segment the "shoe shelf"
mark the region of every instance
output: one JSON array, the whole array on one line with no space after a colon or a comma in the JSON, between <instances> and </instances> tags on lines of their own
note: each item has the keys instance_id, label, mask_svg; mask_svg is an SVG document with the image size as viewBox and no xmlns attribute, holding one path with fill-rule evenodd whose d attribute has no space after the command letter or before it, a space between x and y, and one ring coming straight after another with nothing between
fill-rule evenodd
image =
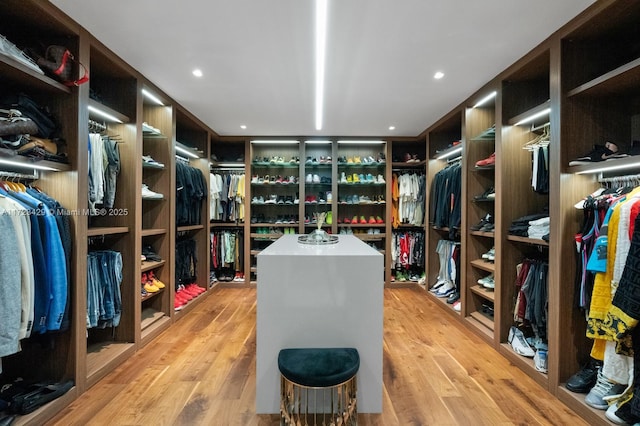
<instances>
[{"instance_id":1,"label":"shoe shelf","mask_svg":"<svg viewBox=\"0 0 640 426\"><path fill-rule=\"evenodd\" d=\"M596 174L604 171L606 172L618 174L628 174L638 170L640 170L640 155L630 155L630 156L622 158L611 159L604 161L572 166L567 166L567 172L574 174ZM621 170L616 173L616 169Z\"/></svg>"},{"instance_id":2,"label":"shoe shelf","mask_svg":"<svg viewBox=\"0 0 640 426\"><path fill-rule=\"evenodd\" d=\"M495 272L495 264L494 262L486 261L482 259L475 259L470 261L470 263L473 267L489 272Z\"/></svg>"},{"instance_id":3,"label":"shoe shelf","mask_svg":"<svg viewBox=\"0 0 640 426\"><path fill-rule=\"evenodd\" d=\"M585 393L577 393L569 391L565 386L565 383L560 383L556 390L555 396L585 420L588 425L595 425L610 426L614 424L607 419L605 415L606 410L601 410L595 409L587 405L584 401L587 394Z\"/></svg>"},{"instance_id":4,"label":"shoe shelf","mask_svg":"<svg viewBox=\"0 0 640 426\"><path fill-rule=\"evenodd\" d=\"M0 157L6 158L10 159L12 163L18 163L25 166L34 165L46 168L44 170L61 172L73 170L70 164L46 160L39 160L34 162L32 159L22 155L18 155L12 150L4 148L0 148Z\"/></svg>"},{"instance_id":5,"label":"shoe shelf","mask_svg":"<svg viewBox=\"0 0 640 426\"><path fill-rule=\"evenodd\" d=\"M468 323L481 332L481 335L491 341L493 341L494 335L494 321L478 311L473 311L465 318Z\"/></svg>"},{"instance_id":6,"label":"shoe shelf","mask_svg":"<svg viewBox=\"0 0 640 426\"><path fill-rule=\"evenodd\" d=\"M149 292L145 295L141 296L141 302L146 302L158 296L161 296L165 289L160 289L156 292Z\"/></svg>"},{"instance_id":7,"label":"shoe shelf","mask_svg":"<svg viewBox=\"0 0 640 426\"><path fill-rule=\"evenodd\" d=\"M123 226L117 227L103 227L87 228L87 237L94 237L110 235L125 234L129 232L129 227Z\"/></svg>"},{"instance_id":8,"label":"shoe shelf","mask_svg":"<svg viewBox=\"0 0 640 426\"><path fill-rule=\"evenodd\" d=\"M453 308L453 304L451 304L447 303L447 297L441 297L443 298L438 297L434 294L428 291L426 291L428 297L439 305L441 306L449 312L450 312L458 317L461 315L461 312L457 311ZM401 284L404 282L400 282L396 280L393 284ZM412 282L410 281L405 281L408 282Z\"/></svg>"},{"instance_id":9,"label":"shoe shelf","mask_svg":"<svg viewBox=\"0 0 640 426\"><path fill-rule=\"evenodd\" d=\"M141 328L143 331L147 329L155 323L163 319L164 318L168 319L168 317L162 312L157 311L152 308L144 308L141 312ZM152 294L157 294L156 292Z\"/></svg>"},{"instance_id":10,"label":"shoe shelf","mask_svg":"<svg viewBox=\"0 0 640 426\"><path fill-rule=\"evenodd\" d=\"M153 270L162 266L167 262L165 260L157 261L150 261L146 260L148 261L143 261L141 264L141 272L146 272L150 270Z\"/></svg>"},{"instance_id":11,"label":"shoe shelf","mask_svg":"<svg viewBox=\"0 0 640 426\"><path fill-rule=\"evenodd\" d=\"M204 229L204 225L200 224L196 225L177 226L176 231L181 233L195 231L199 230Z\"/></svg>"},{"instance_id":12,"label":"shoe shelf","mask_svg":"<svg viewBox=\"0 0 640 426\"><path fill-rule=\"evenodd\" d=\"M144 237L148 237L162 235L167 234L167 229L161 228L153 228L149 229L142 229L141 232L141 236Z\"/></svg>"},{"instance_id":13,"label":"shoe shelf","mask_svg":"<svg viewBox=\"0 0 640 426\"><path fill-rule=\"evenodd\" d=\"M513 235L507 235L506 239L510 241L518 242L520 243L539 246L543 246L548 247L550 243L542 239L538 239Z\"/></svg>"},{"instance_id":14,"label":"shoe shelf","mask_svg":"<svg viewBox=\"0 0 640 426\"><path fill-rule=\"evenodd\" d=\"M495 300L495 293L492 289L488 289L478 284L479 285L473 285L469 287L470 291L479 296L483 298L492 302L496 301Z\"/></svg>"},{"instance_id":15,"label":"shoe shelf","mask_svg":"<svg viewBox=\"0 0 640 426\"><path fill-rule=\"evenodd\" d=\"M127 342L95 342L87 345L86 367L87 373L87 386L90 387L133 355L135 351L135 344Z\"/></svg>"},{"instance_id":16,"label":"shoe shelf","mask_svg":"<svg viewBox=\"0 0 640 426\"><path fill-rule=\"evenodd\" d=\"M638 89L637 83L640 79L640 58L637 58L591 80L568 91L567 96L570 97L582 95L591 96L600 96L604 95L637 93Z\"/></svg>"},{"instance_id":17,"label":"shoe shelf","mask_svg":"<svg viewBox=\"0 0 640 426\"><path fill-rule=\"evenodd\" d=\"M524 371L544 388L548 388L548 374L538 371L535 367L533 358L524 357L515 352L509 343L501 343L499 347L499 351L502 355L519 368Z\"/></svg>"}]
</instances>

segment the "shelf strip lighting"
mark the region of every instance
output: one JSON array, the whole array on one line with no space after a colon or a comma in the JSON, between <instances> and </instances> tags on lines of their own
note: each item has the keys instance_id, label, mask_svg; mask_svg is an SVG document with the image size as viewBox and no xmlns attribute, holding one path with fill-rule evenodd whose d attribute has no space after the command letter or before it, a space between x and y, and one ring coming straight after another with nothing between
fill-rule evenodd
<instances>
[{"instance_id":1,"label":"shelf strip lighting","mask_svg":"<svg viewBox=\"0 0 640 426\"><path fill-rule=\"evenodd\" d=\"M3 164L22 168L27 169L33 169L49 171L60 171L60 170L52 167L39 165L34 163L26 163L13 161L4 159L0 159L0 164Z\"/></svg>"},{"instance_id":2,"label":"shelf strip lighting","mask_svg":"<svg viewBox=\"0 0 640 426\"><path fill-rule=\"evenodd\" d=\"M198 155L191 151L187 149L177 146L175 147L176 151L177 151L186 155L192 158L200 158Z\"/></svg>"},{"instance_id":3,"label":"shelf strip lighting","mask_svg":"<svg viewBox=\"0 0 640 426\"><path fill-rule=\"evenodd\" d=\"M619 165L615 165L605 166L600 168L594 169L590 169L582 171L576 172L576 174L593 174L610 171L614 171L626 169L636 168L640 168L640 161L638 162L630 163Z\"/></svg>"},{"instance_id":4,"label":"shelf strip lighting","mask_svg":"<svg viewBox=\"0 0 640 426\"><path fill-rule=\"evenodd\" d=\"M153 94L147 90L143 88L141 91L143 95L144 96L148 99L157 104L161 106L165 106L164 105L160 99L158 98Z\"/></svg>"},{"instance_id":5,"label":"shelf strip lighting","mask_svg":"<svg viewBox=\"0 0 640 426\"><path fill-rule=\"evenodd\" d=\"M514 124L516 126L530 122L538 118L545 116L549 114L551 110L551 108L547 108L543 110L526 117Z\"/></svg>"},{"instance_id":6,"label":"shelf strip lighting","mask_svg":"<svg viewBox=\"0 0 640 426\"><path fill-rule=\"evenodd\" d=\"M315 117L315 124L316 130L321 130L323 126L324 83L325 71L326 49L327 23L327 12L328 0L316 0L315 27Z\"/></svg>"},{"instance_id":7,"label":"shelf strip lighting","mask_svg":"<svg viewBox=\"0 0 640 426\"><path fill-rule=\"evenodd\" d=\"M300 142L296 140L252 140L251 143L254 144L297 144Z\"/></svg>"},{"instance_id":8,"label":"shelf strip lighting","mask_svg":"<svg viewBox=\"0 0 640 426\"><path fill-rule=\"evenodd\" d=\"M436 157L437 160L446 159L455 155L461 152L463 148L461 145L460 147L442 154L441 156Z\"/></svg>"},{"instance_id":9,"label":"shelf strip lighting","mask_svg":"<svg viewBox=\"0 0 640 426\"><path fill-rule=\"evenodd\" d=\"M122 123L124 122L110 114L90 105L87 107L89 111L94 113L113 122Z\"/></svg>"},{"instance_id":10,"label":"shelf strip lighting","mask_svg":"<svg viewBox=\"0 0 640 426\"><path fill-rule=\"evenodd\" d=\"M236 168L243 168L245 167L244 163L227 163L224 162L220 163L210 163L209 166L212 167L217 167Z\"/></svg>"},{"instance_id":11,"label":"shelf strip lighting","mask_svg":"<svg viewBox=\"0 0 640 426\"><path fill-rule=\"evenodd\" d=\"M341 144L384 144L385 142L386 141L378 140L340 140L336 143Z\"/></svg>"},{"instance_id":12,"label":"shelf strip lighting","mask_svg":"<svg viewBox=\"0 0 640 426\"><path fill-rule=\"evenodd\" d=\"M306 144L312 145L331 144L331 141L325 140L308 140L310 141L305 141Z\"/></svg>"},{"instance_id":13,"label":"shelf strip lighting","mask_svg":"<svg viewBox=\"0 0 640 426\"><path fill-rule=\"evenodd\" d=\"M478 101L473 107L474 108L476 108L481 106L487 103L491 100L497 95L497 91L494 91L492 92L483 98Z\"/></svg>"}]
</instances>

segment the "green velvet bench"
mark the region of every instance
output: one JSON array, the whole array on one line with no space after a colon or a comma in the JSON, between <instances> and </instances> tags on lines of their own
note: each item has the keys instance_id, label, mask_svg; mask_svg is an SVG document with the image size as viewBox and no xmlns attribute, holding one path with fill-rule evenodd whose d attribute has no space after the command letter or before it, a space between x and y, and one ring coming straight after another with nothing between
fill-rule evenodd
<instances>
[{"instance_id":1,"label":"green velvet bench","mask_svg":"<svg viewBox=\"0 0 640 426\"><path fill-rule=\"evenodd\" d=\"M358 351L353 348L292 348L280 350L278 357L278 367L281 374L281 399L280 408L282 425L357 425L357 382L356 378L360 363Z\"/></svg>"}]
</instances>

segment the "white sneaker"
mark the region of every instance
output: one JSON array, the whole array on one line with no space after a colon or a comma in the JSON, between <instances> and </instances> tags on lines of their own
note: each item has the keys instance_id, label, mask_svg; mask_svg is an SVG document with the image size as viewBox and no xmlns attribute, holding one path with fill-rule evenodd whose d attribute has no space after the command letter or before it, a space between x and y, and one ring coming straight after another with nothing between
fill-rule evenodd
<instances>
[{"instance_id":1,"label":"white sneaker","mask_svg":"<svg viewBox=\"0 0 640 426\"><path fill-rule=\"evenodd\" d=\"M376 183L380 184L384 184L385 182L384 177L383 179L383 175L379 174L377 177L377 179Z\"/></svg>"},{"instance_id":2,"label":"white sneaker","mask_svg":"<svg viewBox=\"0 0 640 426\"><path fill-rule=\"evenodd\" d=\"M312 174L308 174L306 177L305 182L308 183L312 183L313 179L313 175Z\"/></svg>"},{"instance_id":3,"label":"white sneaker","mask_svg":"<svg viewBox=\"0 0 640 426\"><path fill-rule=\"evenodd\" d=\"M530 347L523 333L518 329L514 326L512 326L509 331L508 340L514 351L518 354L526 357L533 358L535 354L534 350Z\"/></svg>"},{"instance_id":4,"label":"white sneaker","mask_svg":"<svg viewBox=\"0 0 640 426\"><path fill-rule=\"evenodd\" d=\"M453 307L453 308L456 312L460 312L461 310L461 303L459 299L458 301L454 302Z\"/></svg>"},{"instance_id":5,"label":"white sneaker","mask_svg":"<svg viewBox=\"0 0 640 426\"><path fill-rule=\"evenodd\" d=\"M429 290L430 292L434 293L438 291L440 287L446 283L446 281L445 280L441 280L439 279Z\"/></svg>"},{"instance_id":6,"label":"white sneaker","mask_svg":"<svg viewBox=\"0 0 640 426\"><path fill-rule=\"evenodd\" d=\"M617 402L614 402L613 404L608 407L605 413L605 417L610 421L615 424L620 425L628 425L628 423L616 415L616 411L617 411L619 407Z\"/></svg>"},{"instance_id":7,"label":"white sneaker","mask_svg":"<svg viewBox=\"0 0 640 426\"><path fill-rule=\"evenodd\" d=\"M534 365L537 371L544 373L548 373L547 362L547 355L548 353L546 349L538 349L533 357Z\"/></svg>"},{"instance_id":8,"label":"white sneaker","mask_svg":"<svg viewBox=\"0 0 640 426\"><path fill-rule=\"evenodd\" d=\"M319 176L320 175L314 174L312 180L312 182L316 184L321 183L321 180Z\"/></svg>"},{"instance_id":9,"label":"white sneaker","mask_svg":"<svg viewBox=\"0 0 640 426\"><path fill-rule=\"evenodd\" d=\"M342 172L341 174L340 183L348 183L348 181L347 181L345 172Z\"/></svg>"},{"instance_id":10,"label":"white sneaker","mask_svg":"<svg viewBox=\"0 0 640 426\"><path fill-rule=\"evenodd\" d=\"M328 203L332 203L332 193L331 191L327 191L326 194L326 202Z\"/></svg>"},{"instance_id":11,"label":"white sneaker","mask_svg":"<svg viewBox=\"0 0 640 426\"><path fill-rule=\"evenodd\" d=\"M164 197L162 194L151 191L146 184L142 184L142 198L145 199L163 199Z\"/></svg>"},{"instance_id":12,"label":"white sneaker","mask_svg":"<svg viewBox=\"0 0 640 426\"><path fill-rule=\"evenodd\" d=\"M446 281L436 292L435 295L440 298L448 297L449 295L455 291L455 287L454 283L450 281Z\"/></svg>"}]
</instances>

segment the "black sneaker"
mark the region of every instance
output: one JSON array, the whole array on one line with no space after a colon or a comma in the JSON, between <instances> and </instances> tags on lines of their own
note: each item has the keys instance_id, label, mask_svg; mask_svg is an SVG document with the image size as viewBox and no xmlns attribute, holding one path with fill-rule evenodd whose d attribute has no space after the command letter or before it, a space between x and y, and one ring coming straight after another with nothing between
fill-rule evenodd
<instances>
[{"instance_id":1,"label":"black sneaker","mask_svg":"<svg viewBox=\"0 0 640 426\"><path fill-rule=\"evenodd\" d=\"M460 299L460 293L457 291L456 291L453 293L447 298L446 303L451 304L455 303L456 301Z\"/></svg>"},{"instance_id":2,"label":"black sneaker","mask_svg":"<svg viewBox=\"0 0 640 426\"><path fill-rule=\"evenodd\" d=\"M605 145L595 145L592 151L583 156L571 161L568 166L573 166L593 163L594 162L598 162L605 161L610 159L621 158L628 156L629 155L619 152L617 145L611 142L606 142Z\"/></svg>"},{"instance_id":3,"label":"black sneaker","mask_svg":"<svg viewBox=\"0 0 640 426\"><path fill-rule=\"evenodd\" d=\"M489 212L480 222L474 225L470 226L470 230L474 231L478 231L479 230L483 227L488 224L492 224L493 222L493 218L492 216Z\"/></svg>"},{"instance_id":4,"label":"black sneaker","mask_svg":"<svg viewBox=\"0 0 640 426\"><path fill-rule=\"evenodd\" d=\"M602 362L591 358L589 362L579 371L569 378L565 386L569 390L576 393L588 393L596 383L598 372L602 366Z\"/></svg>"}]
</instances>

